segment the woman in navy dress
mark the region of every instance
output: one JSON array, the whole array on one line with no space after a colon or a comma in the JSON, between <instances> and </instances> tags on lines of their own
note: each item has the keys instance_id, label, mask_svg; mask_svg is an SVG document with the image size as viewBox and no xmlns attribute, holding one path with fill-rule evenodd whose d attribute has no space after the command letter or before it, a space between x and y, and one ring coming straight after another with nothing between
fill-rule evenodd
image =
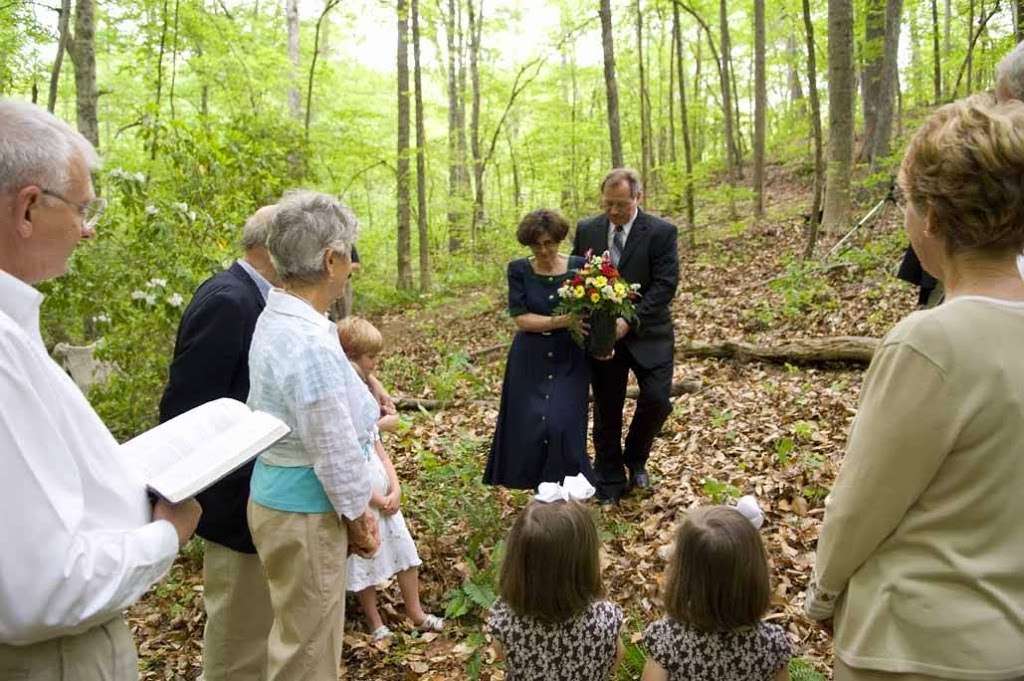
<instances>
[{"instance_id":1,"label":"woman in navy dress","mask_svg":"<svg viewBox=\"0 0 1024 681\"><path fill-rule=\"evenodd\" d=\"M593 474L586 453L587 406L589 382L589 364L584 352L571 338L569 328L575 321L572 315L551 315L560 300L557 292L562 283L584 262L582 258L560 254L558 249L570 229L568 223L558 212L541 209L524 216L517 230L517 240L531 249L533 257L514 260L508 264L509 311L518 328L508 355L496 428L484 476L485 484L530 490L543 482L561 482L564 477L582 473L593 481Z\"/></svg>"}]
</instances>

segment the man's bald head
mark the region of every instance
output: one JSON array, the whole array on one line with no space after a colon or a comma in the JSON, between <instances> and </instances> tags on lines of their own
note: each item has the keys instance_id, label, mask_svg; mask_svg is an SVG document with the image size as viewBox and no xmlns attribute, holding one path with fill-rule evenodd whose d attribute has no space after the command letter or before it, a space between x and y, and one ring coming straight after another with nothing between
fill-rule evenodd
<instances>
[{"instance_id":1,"label":"man's bald head","mask_svg":"<svg viewBox=\"0 0 1024 681\"><path fill-rule=\"evenodd\" d=\"M1001 60L996 69L996 77L995 94L997 101L1002 102L1012 99L1024 101L1024 42L1021 42L1008 54Z\"/></svg>"},{"instance_id":2,"label":"man's bald head","mask_svg":"<svg viewBox=\"0 0 1024 681\"><path fill-rule=\"evenodd\" d=\"M277 208L276 203L259 208L247 221L243 227L242 246L245 252L244 259L274 286L278 286L280 281L267 251L266 244L271 224Z\"/></svg>"}]
</instances>

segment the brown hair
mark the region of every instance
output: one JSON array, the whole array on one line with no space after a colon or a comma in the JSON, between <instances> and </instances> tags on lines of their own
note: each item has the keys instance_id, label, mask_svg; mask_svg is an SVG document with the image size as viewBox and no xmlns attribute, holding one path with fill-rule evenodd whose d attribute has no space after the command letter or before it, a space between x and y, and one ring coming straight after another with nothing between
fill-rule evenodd
<instances>
[{"instance_id":1,"label":"brown hair","mask_svg":"<svg viewBox=\"0 0 1024 681\"><path fill-rule=\"evenodd\" d=\"M944 106L936 110L912 138L901 165L899 178L901 187L920 215L932 217L928 224L945 238L949 252L971 250L1000 254L1024 250L1024 103L1013 100L997 104L991 95L976 95Z\"/></svg>"},{"instance_id":2,"label":"brown hair","mask_svg":"<svg viewBox=\"0 0 1024 681\"><path fill-rule=\"evenodd\" d=\"M366 319L359 317L347 317L337 322L337 326L340 342L344 351L349 358L354 359L367 355L377 355L383 347L383 337L379 330Z\"/></svg>"},{"instance_id":3,"label":"brown hair","mask_svg":"<svg viewBox=\"0 0 1024 681\"><path fill-rule=\"evenodd\" d=\"M617 168L610 171L603 179L600 185L600 191L602 195L608 186L615 186L622 182L626 182L629 187L631 198L639 197L643 191L643 185L639 173L631 168Z\"/></svg>"},{"instance_id":4,"label":"brown hair","mask_svg":"<svg viewBox=\"0 0 1024 681\"><path fill-rule=\"evenodd\" d=\"M671 618L708 632L729 630L758 623L769 606L770 589L767 559L760 535L748 519L732 507L712 506L689 511L676 532L674 551L667 570L664 588L665 609Z\"/></svg>"},{"instance_id":5,"label":"brown hair","mask_svg":"<svg viewBox=\"0 0 1024 681\"><path fill-rule=\"evenodd\" d=\"M501 567L499 589L501 597L516 614L549 623L561 623L580 613L595 600L605 595L600 570L598 531L590 513L584 505L576 501L547 503L533 501L520 513L507 538L505 556Z\"/></svg>"},{"instance_id":6,"label":"brown hair","mask_svg":"<svg viewBox=\"0 0 1024 681\"><path fill-rule=\"evenodd\" d=\"M568 233L570 226L564 217L556 211L548 209L538 209L527 214L518 225L516 234L518 242L526 246L534 245L540 240L541 236L546 235L557 242L563 241Z\"/></svg>"}]
</instances>

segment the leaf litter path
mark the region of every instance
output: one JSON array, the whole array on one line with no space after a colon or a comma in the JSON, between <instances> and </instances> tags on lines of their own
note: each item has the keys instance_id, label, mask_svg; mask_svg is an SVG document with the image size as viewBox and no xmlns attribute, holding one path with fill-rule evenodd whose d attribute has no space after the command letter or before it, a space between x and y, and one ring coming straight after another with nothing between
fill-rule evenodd
<instances>
[{"instance_id":1,"label":"leaf litter path","mask_svg":"<svg viewBox=\"0 0 1024 681\"><path fill-rule=\"evenodd\" d=\"M652 452L649 467L657 487L646 499L629 498L613 511L595 510L602 530L604 574L609 597L627 610L626 641L635 645L645 623L660 616L658 589L664 565L663 551L682 512L691 506L729 501L743 494L756 494L768 519L762 532L772 561L774 594L770 618L786 626L799 655L823 672L831 664L830 644L824 634L801 615L801 595L811 567L826 494L838 469L861 383L862 369L840 365L812 368L723 361L677 360L675 379L698 379L702 390L674 398L674 410ZM381 610L397 635L390 641L371 645L353 599L349 599L342 679L504 679L482 634L483 603L490 597L493 550L528 497L524 494L489 490L478 484L496 414L504 357L472 364L465 355L507 340L513 331L504 311L504 283L496 282L492 290L473 292L447 307L376 318L388 342L382 377L396 394L456 401L442 412L413 414L405 431L386 442L404 484L403 510L423 557L421 594L426 608L437 613L458 594L466 605L442 634L415 635L403 621L399 597L393 583L381 596ZM794 303L794 289L752 285L782 273L787 257L801 249L800 221L786 218L777 197L777 220L739 236L721 238L681 252L680 290L673 305L678 341L738 338L767 344L782 339L828 335L881 335L914 306L914 291L890 278L901 242L894 215L875 228L876 254L815 278L813 297ZM201 559L194 549L178 559L170 576L129 612L146 679L195 679L201 671L202 607ZM643 655L631 644L617 679L638 678Z\"/></svg>"}]
</instances>

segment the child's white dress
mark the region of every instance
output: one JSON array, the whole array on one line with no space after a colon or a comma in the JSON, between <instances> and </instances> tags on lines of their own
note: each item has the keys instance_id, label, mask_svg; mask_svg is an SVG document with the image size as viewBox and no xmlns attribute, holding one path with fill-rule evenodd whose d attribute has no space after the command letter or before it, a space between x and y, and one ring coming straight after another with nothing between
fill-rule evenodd
<instances>
[{"instance_id":1,"label":"child's white dress","mask_svg":"<svg viewBox=\"0 0 1024 681\"><path fill-rule=\"evenodd\" d=\"M379 551L372 559L365 559L350 552L347 562L348 573L346 587L348 591L357 592L369 587L383 584L396 573L421 564L415 545L400 511L392 515L387 515L372 507L368 509L377 516L381 539ZM375 422L381 415L379 405L367 388L363 407L358 414L352 415L369 469L372 489L378 494L388 493L388 482L386 470L374 447L380 436Z\"/></svg>"}]
</instances>

